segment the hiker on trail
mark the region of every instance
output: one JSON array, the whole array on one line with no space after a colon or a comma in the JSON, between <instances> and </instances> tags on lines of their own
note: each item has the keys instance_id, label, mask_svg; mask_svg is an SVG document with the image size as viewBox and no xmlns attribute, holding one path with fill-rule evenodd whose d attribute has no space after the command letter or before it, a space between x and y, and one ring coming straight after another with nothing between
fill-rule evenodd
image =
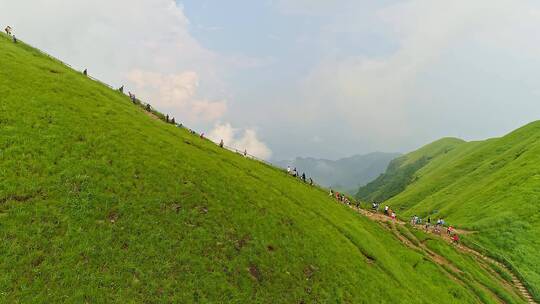
<instances>
[{"instance_id":1,"label":"hiker on trail","mask_svg":"<svg viewBox=\"0 0 540 304\"><path fill-rule=\"evenodd\" d=\"M372 210L376 212L378 208L378 204L375 202L373 202L372 205Z\"/></svg>"},{"instance_id":2,"label":"hiker on trail","mask_svg":"<svg viewBox=\"0 0 540 304\"><path fill-rule=\"evenodd\" d=\"M124 85L123 85L117 90L121 93L123 93L124 89Z\"/></svg>"},{"instance_id":3,"label":"hiker on trail","mask_svg":"<svg viewBox=\"0 0 540 304\"><path fill-rule=\"evenodd\" d=\"M334 193L332 189L330 189L329 197L333 197L334 195Z\"/></svg>"},{"instance_id":4,"label":"hiker on trail","mask_svg":"<svg viewBox=\"0 0 540 304\"><path fill-rule=\"evenodd\" d=\"M439 225L435 225L433 231L434 233L440 235L441 231L440 227Z\"/></svg>"},{"instance_id":5,"label":"hiker on trail","mask_svg":"<svg viewBox=\"0 0 540 304\"><path fill-rule=\"evenodd\" d=\"M309 182L310 186L313 186L314 183L312 178L309 178Z\"/></svg>"},{"instance_id":6,"label":"hiker on trail","mask_svg":"<svg viewBox=\"0 0 540 304\"><path fill-rule=\"evenodd\" d=\"M147 111L151 111L151 105L150 104L146 104L146 109Z\"/></svg>"},{"instance_id":7,"label":"hiker on trail","mask_svg":"<svg viewBox=\"0 0 540 304\"><path fill-rule=\"evenodd\" d=\"M396 219L396 213L392 211L391 213L391 217L394 222Z\"/></svg>"},{"instance_id":8,"label":"hiker on trail","mask_svg":"<svg viewBox=\"0 0 540 304\"><path fill-rule=\"evenodd\" d=\"M247 158L247 149L245 149L243 154L245 158L246 156Z\"/></svg>"},{"instance_id":9,"label":"hiker on trail","mask_svg":"<svg viewBox=\"0 0 540 304\"><path fill-rule=\"evenodd\" d=\"M417 221L417 217L418 216L414 215L411 220L411 224L413 227L416 223Z\"/></svg>"},{"instance_id":10,"label":"hiker on trail","mask_svg":"<svg viewBox=\"0 0 540 304\"><path fill-rule=\"evenodd\" d=\"M83 74L85 76L89 75L88 74L87 69L84 69Z\"/></svg>"},{"instance_id":11,"label":"hiker on trail","mask_svg":"<svg viewBox=\"0 0 540 304\"><path fill-rule=\"evenodd\" d=\"M172 124L177 124L175 122L175 118L173 117L171 121Z\"/></svg>"},{"instance_id":12,"label":"hiker on trail","mask_svg":"<svg viewBox=\"0 0 540 304\"><path fill-rule=\"evenodd\" d=\"M204 133L201 133L200 136L201 139L204 139ZM168 120L168 116L167 114L167 118Z\"/></svg>"},{"instance_id":13,"label":"hiker on trail","mask_svg":"<svg viewBox=\"0 0 540 304\"><path fill-rule=\"evenodd\" d=\"M8 25L5 29L6 34L10 36L12 35L12 27Z\"/></svg>"},{"instance_id":14,"label":"hiker on trail","mask_svg":"<svg viewBox=\"0 0 540 304\"><path fill-rule=\"evenodd\" d=\"M287 172L287 174L291 174L291 167L289 166L287 166L287 170L286 168Z\"/></svg>"},{"instance_id":15,"label":"hiker on trail","mask_svg":"<svg viewBox=\"0 0 540 304\"><path fill-rule=\"evenodd\" d=\"M389 214L389 206L387 205L385 205L384 210L384 214L388 216Z\"/></svg>"},{"instance_id":16,"label":"hiker on trail","mask_svg":"<svg viewBox=\"0 0 540 304\"><path fill-rule=\"evenodd\" d=\"M166 121L168 124L169 120L169 116L167 113L166 117Z\"/></svg>"},{"instance_id":17,"label":"hiker on trail","mask_svg":"<svg viewBox=\"0 0 540 304\"><path fill-rule=\"evenodd\" d=\"M293 177L297 177L297 173L298 175L297 170L295 167L293 170Z\"/></svg>"},{"instance_id":18,"label":"hiker on trail","mask_svg":"<svg viewBox=\"0 0 540 304\"><path fill-rule=\"evenodd\" d=\"M450 235L451 235L454 229L452 226L449 226L447 229L447 234Z\"/></svg>"},{"instance_id":19,"label":"hiker on trail","mask_svg":"<svg viewBox=\"0 0 540 304\"><path fill-rule=\"evenodd\" d=\"M223 148L224 147L224 143L223 139L221 139L219 145L220 148Z\"/></svg>"},{"instance_id":20,"label":"hiker on trail","mask_svg":"<svg viewBox=\"0 0 540 304\"><path fill-rule=\"evenodd\" d=\"M305 184L306 181L306 176L304 172L302 175L302 179Z\"/></svg>"},{"instance_id":21,"label":"hiker on trail","mask_svg":"<svg viewBox=\"0 0 540 304\"><path fill-rule=\"evenodd\" d=\"M459 236L456 232L452 237L452 239L453 243L457 245L459 242Z\"/></svg>"},{"instance_id":22,"label":"hiker on trail","mask_svg":"<svg viewBox=\"0 0 540 304\"><path fill-rule=\"evenodd\" d=\"M18 41L15 35L11 36L13 37L13 42L15 43L19 42Z\"/></svg>"},{"instance_id":23,"label":"hiker on trail","mask_svg":"<svg viewBox=\"0 0 540 304\"><path fill-rule=\"evenodd\" d=\"M128 90L128 95L132 102L135 103L136 98L134 94L133 94L129 91Z\"/></svg>"},{"instance_id":24,"label":"hiker on trail","mask_svg":"<svg viewBox=\"0 0 540 304\"><path fill-rule=\"evenodd\" d=\"M432 217L428 216L425 226L425 231L427 232L429 229L431 225L431 218Z\"/></svg>"}]
</instances>

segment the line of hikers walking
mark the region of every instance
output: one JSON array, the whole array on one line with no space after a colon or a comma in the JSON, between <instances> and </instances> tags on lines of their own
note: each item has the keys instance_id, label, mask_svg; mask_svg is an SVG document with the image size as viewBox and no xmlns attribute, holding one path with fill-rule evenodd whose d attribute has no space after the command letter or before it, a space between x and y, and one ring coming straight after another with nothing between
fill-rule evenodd
<instances>
[{"instance_id":1,"label":"line of hikers walking","mask_svg":"<svg viewBox=\"0 0 540 304\"><path fill-rule=\"evenodd\" d=\"M131 100L133 104L138 105L144 108L148 112L154 112L151 105L148 103L144 104L142 101L137 98L135 94L128 90L128 96L130 100ZM181 123L177 124L174 117L170 118L168 114L163 116L161 113L158 118L163 120L168 123L171 123L181 128L185 127ZM8 25L4 30L8 36L12 37L13 41L17 44L17 39L13 33L13 28ZM220 148L224 148L226 146L222 138L218 144ZM124 85L122 85L116 90L124 95ZM88 76L88 69L86 67L82 72L83 76ZM241 154L246 157L248 156L247 148ZM188 129L192 134L198 134L194 130ZM200 134L201 139L204 139L204 133ZM309 182L313 186L313 181L310 177ZM306 183L305 173L302 178Z\"/></svg>"},{"instance_id":2,"label":"line of hikers walking","mask_svg":"<svg viewBox=\"0 0 540 304\"><path fill-rule=\"evenodd\" d=\"M334 198L339 202L341 202L349 206L350 206L354 205L356 208L360 208L360 201L355 201L354 199L350 199L344 194L337 191L332 191L334 190L330 189L329 197L333 197Z\"/></svg>"},{"instance_id":3,"label":"line of hikers walking","mask_svg":"<svg viewBox=\"0 0 540 304\"><path fill-rule=\"evenodd\" d=\"M135 94L128 90L128 96L132 103L136 105L143 105L143 102L137 98ZM166 114L164 118L165 122L173 124L181 128L184 127L182 123L177 124L175 118L168 115L170 114ZM150 104L146 102L144 109L148 112L152 112L153 110ZM222 138L218 144L220 148L224 148L225 144ZM124 84L117 89L120 93L124 94ZM205 133L201 131L200 135L199 135L201 139L205 139ZM242 153L243 156L246 157L248 156L247 149L245 149ZM88 76L88 69L83 69L83 75ZM197 132L191 129L188 129L191 134L197 135Z\"/></svg>"},{"instance_id":4,"label":"line of hikers walking","mask_svg":"<svg viewBox=\"0 0 540 304\"><path fill-rule=\"evenodd\" d=\"M305 183L307 183L312 186L314 185L314 182L312 178L307 178L305 172L304 172L301 174L299 174L299 172L296 167L292 169L291 166L287 166L287 170L286 168L287 174L292 175L292 176L301 180Z\"/></svg>"},{"instance_id":5,"label":"line of hikers walking","mask_svg":"<svg viewBox=\"0 0 540 304\"><path fill-rule=\"evenodd\" d=\"M422 218L414 214L409 223L413 226L423 226L426 233L432 231L432 232L440 235L442 230L446 224L444 218L438 218L434 226L432 222L431 216L428 216L424 222ZM338 201L350 206L351 206L352 202L345 195L331 189L330 190L329 196L334 198ZM449 225L446 229L446 232L448 236L454 244L458 244L460 239L458 234L453 226ZM392 221L396 221L397 217L396 213L389 205L385 205L383 209L383 214L388 217L392 219ZM371 211L375 213L379 213L380 203L374 201L371 205ZM359 209L360 207L360 203L361 202L357 201L353 203Z\"/></svg>"},{"instance_id":6,"label":"line of hikers walking","mask_svg":"<svg viewBox=\"0 0 540 304\"><path fill-rule=\"evenodd\" d=\"M422 218L416 215L411 218L410 224L413 226L423 226L425 231L428 232L433 229L433 233L435 233L440 235L442 230L446 224L445 220L442 218L438 218L435 225L432 225L432 221L431 216L428 216L424 224ZM450 224L446 229L447 235L451 238L452 242L457 244L459 241L459 236L456 232L454 227Z\"/></svg>"}]
</instances>

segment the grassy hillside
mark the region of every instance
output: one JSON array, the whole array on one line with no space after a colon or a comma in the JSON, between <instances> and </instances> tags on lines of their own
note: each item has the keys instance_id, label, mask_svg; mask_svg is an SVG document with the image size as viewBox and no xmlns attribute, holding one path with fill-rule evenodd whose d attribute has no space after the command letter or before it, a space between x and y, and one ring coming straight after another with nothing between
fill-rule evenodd
<instances>
[{"instance_id":1,"label":"grassy hillside","mask_svg":"<svg viewBox=\"0 0 540 304\"><path fill-rule=\"evenodd\" d=\"M395 159L390 163L385 173L380 175L379 177L364 186L360 187L356 195L360 199L367 201L372 201L379 202L384 201L402 192L408 185L415 181L416 173L425 166L438 157L446 154L455 148L463 144L464 141L454 138L445 138L425 146L413 152Z\"/></svg>"},{"instance_id":2,"label":"grassy hillside","mask_svg":"<svg viewBox=\"0 0 540 304\"><path fill-rule=\"evenodd\" d=\"M511 304L523 301L496 283L479 286L470 286L451 277L446 269L430 261L425 254L408 248L384 228L332 201L324 192L301 183L276 169L226 151L175 126L153 118L131 103L128 98L97 83L22 44L14 44L0 34L0 197L0 301L6 303L281 303L433 303L497 303L490 293L504 294Z\"/></svg>"},{"instance_id":3,"label":"grassy hillside","mask_svg":"<svg viewBox=\"0 0 540 304\"><path fill-rule=\"evenodd\" d=\"M503 137L480 142L463 143L452 150L436 158L414 173L413 181L398 195L386 202L400 211L404 217L420 214L425 216L431 213L446 218L447 222L478 232L467 237L470 244L475 245L510 265L523 277L536 299L540 301L540 242L538 238L540 234L540 122L534 122Z\"/></svg>"}]
</instances>

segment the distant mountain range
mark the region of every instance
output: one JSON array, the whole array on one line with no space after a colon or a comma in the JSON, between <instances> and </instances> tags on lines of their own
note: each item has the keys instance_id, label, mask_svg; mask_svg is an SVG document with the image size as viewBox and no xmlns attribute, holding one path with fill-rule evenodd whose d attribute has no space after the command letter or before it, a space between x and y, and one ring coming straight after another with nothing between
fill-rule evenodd
<instances>
[{"instance_id":1,"label":"distant mountain range","mask_svg":"<svg viewBox=\"0 0 540 304\"><path fill-rule=\"evenodd\" d=\"M334 160L298 157L293 160L276 161L275 164L284 168L290 166L297 169L300 173L305 172L307 176L312 177L317 183L327 187L350 193L356 193L358 187L366 184L373 180L383 173L391 161L401 155L397 153L388 153L376 152L364 155L355 155L350 157Z\"/></svg>"}]
</instances>

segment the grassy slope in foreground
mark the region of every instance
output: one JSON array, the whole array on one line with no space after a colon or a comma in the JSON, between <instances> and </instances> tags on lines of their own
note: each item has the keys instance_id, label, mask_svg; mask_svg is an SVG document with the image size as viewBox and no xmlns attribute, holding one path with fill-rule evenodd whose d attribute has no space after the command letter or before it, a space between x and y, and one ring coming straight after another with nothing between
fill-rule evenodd
<instances>
[{"instance_id":1,"label":"grassy slope in foreground","mask_svg":"<svg viewBox=\"0 0 540 304\"><path fill-rule=\"evenodd\" d=\"M322 192L300 183L277 170L226 151L185 131L151 118L129 102L126 97L84 77L22 44L15 45L0 34L0 241L0 298L2 302L80 303L141 302L183 302L280 303L312 302L387 303L462 303L477 302L479 297L474 290L449 279L442 268L426 260L422 254L408 249L378 225L335 204Z\"/></svg>"},{"instance_id":2,"label":"grassy slope in foreground","mask_svg":"<svg viewBox=\"0 0 540 304\"><path fill-rule=\"evenodd\" d=\"M367 201L375 201L377 202L384 201L402 192L415 178L415 173L434 159L445 154L464 143L464 141L456 138L444 138L423 147L415 151L397 158L390 163L385 173L380 175L378 178L364 186L360 187L356 195L360 199Z\"/></svg>"},{"instance_id":3,"label":"grassy slope in foreground","mask_svg":"<svg viewBox=\"0 0 540 304\"><path fill-rule=\"evenodd\" d=\"M386 203L407 211L402 215L409 216L416 214L426 215L438 209L438 214L445 217L449 223L456 224L460 227L480 232L469 237L470 241L477 243L495 256L509 260L524 278L536 299L540 300L540 237L540 122L534 122L501 138L463 144L450 152L437 158L415 174L415 180L407 189Z\"/></svg>"},{"instance_id":4,"label":"grassy slope in foreground","mask_svg":"<svg viewBox=\"0 0 540 304\"><path fill-rule=\"evenodd\" d=\"M321 192L312 190L286 177L279 171L228 153L177 128L149 118L120 95L99 85L21 45L15 45L0 39L1 66L0 71L1 114L0 169L2 174L0 232L3 256L0 266L0 286L4 300L55 302L62 301L107 301L124 299L202 301L221 300L242 302L255 301L345 300L349 301L438 298L450 303L453 294L465 301L473 299L472 295L460 286L446 279L442 271L416 253L406 250L374 224L332 204ZM433 284L432 280L445 283L449 288ZM372 264L366 256L376 257Z\"/></svg>"}]
</instances>

